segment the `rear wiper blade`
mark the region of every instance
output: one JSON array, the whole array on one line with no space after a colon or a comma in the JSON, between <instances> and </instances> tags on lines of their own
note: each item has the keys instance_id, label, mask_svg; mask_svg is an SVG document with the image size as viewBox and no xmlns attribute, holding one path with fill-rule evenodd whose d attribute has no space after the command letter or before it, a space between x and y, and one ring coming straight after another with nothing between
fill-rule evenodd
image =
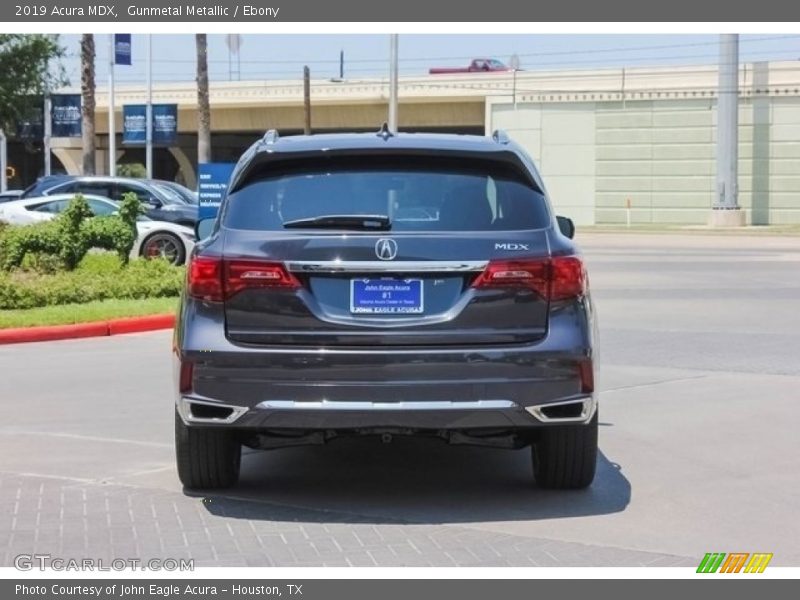
<instances>
[{"instance_id":1,"label":"rear wiper blade","mask_svg":"<svg viewBox=\"0 0 800 600\"><path fill-rule=\"evenodd\" d=\"M391 221L389 216L385 215L368 215L358 214L356 215L323 215L315 217L291 220L287 221L282 224L284 228L334 228L353 229L376 230L391 230Z\"/></svg>"}]
</instances>

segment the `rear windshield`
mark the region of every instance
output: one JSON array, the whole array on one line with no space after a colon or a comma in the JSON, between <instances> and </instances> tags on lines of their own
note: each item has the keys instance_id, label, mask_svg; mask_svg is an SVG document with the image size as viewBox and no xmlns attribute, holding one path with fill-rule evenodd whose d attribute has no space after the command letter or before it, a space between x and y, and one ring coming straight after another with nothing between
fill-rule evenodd
<instances>
[{"instance_id":1,"label":"rear windshield","mask_svg":"<svg viewBox=\"0 0 800 600\"><path fill-rule=\"evenodd\" d=\"M440 160L429 157L424 159L404 160L370 159L328 160L323 167L308 164L283 166L253 177L244 187L229 195L223 213L223 223L227 228L277 231L282 229L285 222L331 215L385 215L390 218L392 231L472 231L538 229L549 225L549 213L544 195L513 168L497 162Z\"/></svg>"}]
</instances>

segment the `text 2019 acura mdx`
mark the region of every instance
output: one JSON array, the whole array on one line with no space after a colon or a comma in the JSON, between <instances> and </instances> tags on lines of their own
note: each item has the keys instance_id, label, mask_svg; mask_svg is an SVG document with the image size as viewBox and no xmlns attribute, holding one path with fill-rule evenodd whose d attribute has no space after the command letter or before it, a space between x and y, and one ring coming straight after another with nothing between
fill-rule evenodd
<instances>
[{"instance_id":1,"label":"text 2019 acura mdx","mask_svg":"<svg viewBox=\"0 0 800 600\"><path fill-rule=\"evenodd\" d=\"M539 487L580 488L590 485L595 473L598 423L594 381L594 319L585 266L572 240L572 222L552 214L543 183L531 159L501 131L490 137L432 134L391 134L384 128L377 134L346 134L285 137L269 132L238 161L216 221L197 225L202 237L191 256L175 334L176 442L178 475L187 488L220 488L237 482L242 446L264 449L325 442L342 435L430 435L455 443L532 449L533 474Z\"/></svg>"}]
</instances>

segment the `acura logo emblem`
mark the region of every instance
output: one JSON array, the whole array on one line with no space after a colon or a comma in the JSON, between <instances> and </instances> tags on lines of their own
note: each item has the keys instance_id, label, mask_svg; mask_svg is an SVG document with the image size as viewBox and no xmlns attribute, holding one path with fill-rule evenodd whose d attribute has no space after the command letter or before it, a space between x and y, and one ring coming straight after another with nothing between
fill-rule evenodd
<instances>
[{"instance_id":1,"label":"acura logo emblem","mask_svg":"<svg viewBox=\"0 0 800 600\"><path fill-rule=\"evenodd\" d=\"M393 260L397 255L398 247L397 249L397 244L393 239L387 238L381 238L376 242L375 249L377 257L381 260Z\"/></svg>"}]
</instances>

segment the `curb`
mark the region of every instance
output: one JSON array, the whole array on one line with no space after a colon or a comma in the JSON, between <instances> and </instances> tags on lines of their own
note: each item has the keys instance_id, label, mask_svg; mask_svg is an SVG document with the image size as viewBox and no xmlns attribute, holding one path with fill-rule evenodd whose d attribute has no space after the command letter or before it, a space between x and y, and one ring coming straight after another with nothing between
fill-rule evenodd
<instances>
[{"instance_id":1,"label":"curb","mask_svg":"<svg viewBox=\"0 0 800 600\"><path fill-rule=\"evenodd\" d=\"M114 319L106 321L53 326L42 326L22 328L0 329L0 345L7 344L50 341L105 336L174 328L175 314L160 314L126 318Z\"/></svg>"}]
</instances>

